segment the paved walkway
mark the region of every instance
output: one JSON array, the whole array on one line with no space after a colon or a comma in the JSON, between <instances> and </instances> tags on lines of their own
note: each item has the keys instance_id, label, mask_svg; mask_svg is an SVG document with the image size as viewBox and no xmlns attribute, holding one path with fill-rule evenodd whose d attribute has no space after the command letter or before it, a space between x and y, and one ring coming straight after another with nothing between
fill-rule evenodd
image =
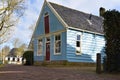
<instances>
[{"instance_id":1,"label":"paved walkway","mask_svg":"<svg viewBox=\"0 0 120 80\"><path fill-rule=\"evenodd\" d=\"M101 74L99 75L95 73L94 69L86 68L70 67L49 67L33 66L27 66L11 65L7 65L4 67L0 68L0 80L120 80L120 76L118 75L113 75Z\"/></svg>"}]
</instances>

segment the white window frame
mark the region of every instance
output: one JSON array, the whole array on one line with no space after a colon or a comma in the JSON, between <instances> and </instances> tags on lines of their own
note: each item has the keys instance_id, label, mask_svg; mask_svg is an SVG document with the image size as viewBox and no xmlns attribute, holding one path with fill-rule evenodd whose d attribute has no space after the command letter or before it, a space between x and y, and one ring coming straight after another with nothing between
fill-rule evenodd
<instances>
[{"instance_id":1,"label":"white window frame","mask_svg":"<svg viewBox=\"0 0 120 80\"><path fill-rule=\"evenodd\" d=\"M59 33L60 34L55 34L54 37L54 55L60 55L61 53L61 49L62 43L61 38L61 34ZM60 42L60 52L56 52L56 42ZM60 35L58 36L60 36L60 40L56 41L56 36Z\"/></svg>"},{"instance_id":2,"label":"white window frame","mask_svg":"<svg viewBox=\"0 0 120 80\"><path fill-rule=\"evenodd\" d=\"M37 56L41 56L43 51L43 40L42 39L38 39L37 52ZM41 44L40 43L41 40ZM41 49L40 48L41 45Z\"/></svg>"},{"instance_id":3,"label":"white window frame","mask_svg":"<svg viewBox=\"0 0 120 80\"><path fill-rule=\"evenodd\" d=\"M76 53L75 51L76 55L81 55L82 54L81 52L81 44L82 40L81 42L82 38L81 40L82 36L79 34L77 34L76 37ZM77 41L79 41L80 44L79 45L80 47L77 47ZM78 36L80 36L80 39L78 40ZM79 52L80 53L77 52L78 50Z\"/></svg>"}]
</instances>

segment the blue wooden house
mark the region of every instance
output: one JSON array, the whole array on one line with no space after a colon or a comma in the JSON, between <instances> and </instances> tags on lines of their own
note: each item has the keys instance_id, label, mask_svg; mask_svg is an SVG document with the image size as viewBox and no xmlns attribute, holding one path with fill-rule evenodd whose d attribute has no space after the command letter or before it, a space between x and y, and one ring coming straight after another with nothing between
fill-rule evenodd
<instances>
[{"instance_id":1,"label":"blue wooden house","mask_svg":"<svg viewBox=\"0 0 120 80\"><path fill-rule=\"evenodd\" d=\"M49 2L48 2L45 0L40 15L36 24L36 28L35 29L31 40L30 45L33 44L34 57L34 61L59 61L78 62L88 62L92 63L96 62L96 55L97 53L101 53L102 57L104 56L104 50L105 42L103 30L102 25L102 21L103 21L102 17L100 17L90 14L75 10L61 5Z\"/></svg>"}]
</instances>

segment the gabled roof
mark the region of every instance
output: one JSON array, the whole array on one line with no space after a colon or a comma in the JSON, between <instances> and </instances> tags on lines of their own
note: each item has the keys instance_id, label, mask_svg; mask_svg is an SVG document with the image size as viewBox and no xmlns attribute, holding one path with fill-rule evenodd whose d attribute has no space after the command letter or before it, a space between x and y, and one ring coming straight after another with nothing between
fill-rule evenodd
<instances>
[{"instance_id":1,"label":"gabled roof","mask_svg":"<svg viewBox=\"0 0 120 80\"><path fill-rule=\"evenodd\" d=\"M15 57L16 57L19 49L18 48L15 48L11 49L8 55L8 56Z\"/></svg>"},{"instance_id":2,"label":"gabled roof","mask_svg":"<svg viewBox=\"0 0 120 80\"><path fill-rule=\"evenodd\" d=\"M76 28L84 30L98 33L103 34L103 29L102 25L103 19L100 17L90 14L75 10L64 6L49 2L49 3L55 10L64 21L69 27Z\"/></svg>"}]
</instances>

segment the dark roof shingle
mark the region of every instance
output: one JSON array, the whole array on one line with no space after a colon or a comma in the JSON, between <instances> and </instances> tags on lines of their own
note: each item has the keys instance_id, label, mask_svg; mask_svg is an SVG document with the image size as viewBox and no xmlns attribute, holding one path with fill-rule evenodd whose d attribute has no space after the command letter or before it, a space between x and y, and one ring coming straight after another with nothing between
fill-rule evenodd
<instances>
[{"instance_id":1,"label":"dark roof shingle","mask_svg":"<svg viewBox=\"0 0 120 80\"><path fill-rule=\"evenodd\" d=\"M103 34L103 30L102 25L103 19L100 17L90 14L89 14L79 11L69 8L65 7L64 6L49 2L51 5L61 17L67 24L68 26L81 29L94 32L101 33Z\"/></svg>"}]
</instances>

